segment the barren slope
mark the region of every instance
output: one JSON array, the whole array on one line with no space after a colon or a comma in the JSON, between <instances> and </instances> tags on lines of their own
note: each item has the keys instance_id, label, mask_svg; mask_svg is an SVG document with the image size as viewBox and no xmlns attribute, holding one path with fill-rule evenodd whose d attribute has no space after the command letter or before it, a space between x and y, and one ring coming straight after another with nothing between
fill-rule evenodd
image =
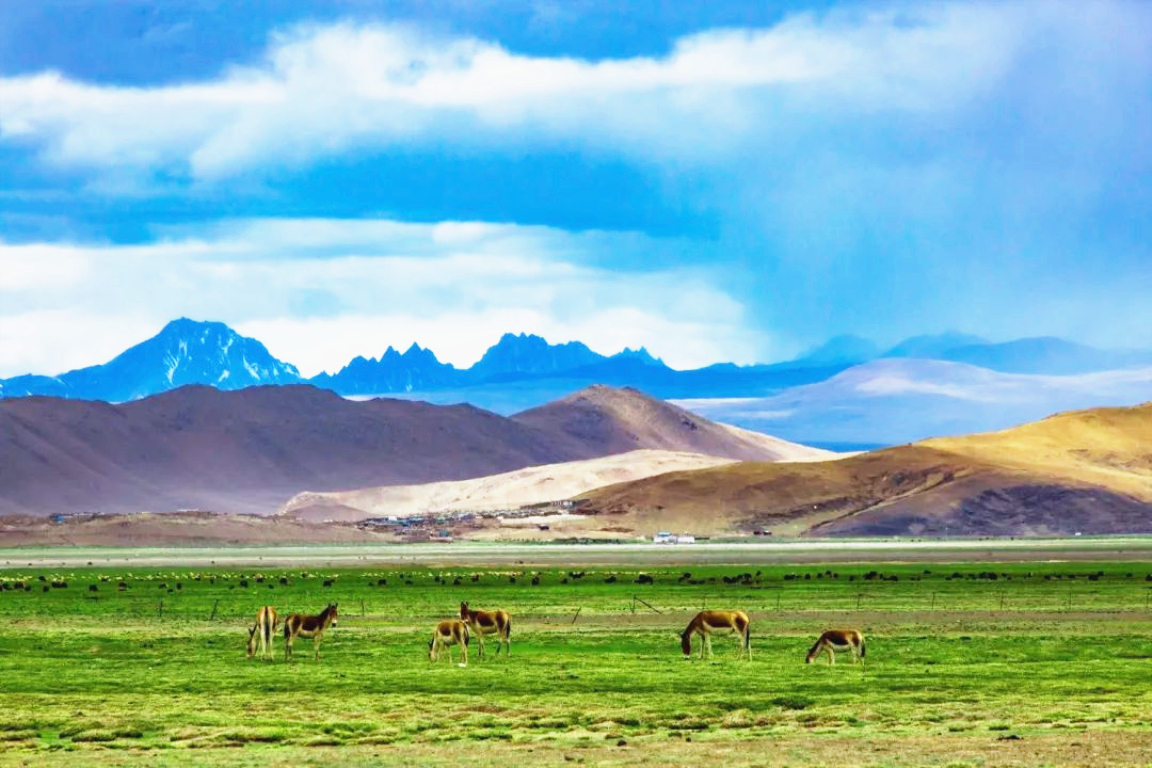
<instances>
[{"instance_id":1,"label":"barren slope","mask_svg":"<svg viewBox=\"0 0 1152 768\"><path fill-rule=\"evenodd\" d=\"M510 509L533 504L566 499L604 485L634 480L670 471L698 469L733 463L734 460L699 454L653 450L639 450L600 458L525 468L506 473L468 480L389 486L323 493L307 492L295 495L280 512L293 518L317 521L354 521L381 516L405 516L453 511L480 511Z\"/></svg>"},{"instance_id":2,"label":"barren slope","mask_svg":"<svg viewBox=\"0 0 1152 768\"><path fill-rule=\"evenodd\" d=\"M873 452L833 462L793 465L747 463L690 472L679 472L600 489L585 495L581 510L618 517L618 525L634 525L638 531L655 526L712 533L769 530L776 534L913 535L967 534L990 535L1067 534L1077 532L1152 532L1152 407L1151 403L1131 408L1102 409L1064 414L1003 432L942 440Z\"/></svg>"},{"instance_id":3,"label":"barren slope","mask_svg":"<svg viewBox=\"0 0 1152 768\"><path fill-rule=\"evenodd\" d=\"M649 448L711 455L743 460L764 461L817 461L836 457L834 453L778 439L768 435L717 423L633 389L592 386L543 406L520 413L512 417L518 423L531 426L544 432L566 437L576 450L589 457Z\"/></svg>"}]
</instances>

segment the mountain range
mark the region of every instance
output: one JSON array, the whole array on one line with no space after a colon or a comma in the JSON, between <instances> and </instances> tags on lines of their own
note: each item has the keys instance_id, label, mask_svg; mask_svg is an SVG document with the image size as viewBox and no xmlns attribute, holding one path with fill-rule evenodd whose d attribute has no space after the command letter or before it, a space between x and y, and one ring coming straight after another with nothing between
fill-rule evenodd
<instances>
[{"instance_id":1,"label":"mountain range","mask_svg":"<svg viewBox=\"0 0 1152 768\"><path fill-rule=\"evenodd\" d=\"M642 348L605 356L576 341L552 345L539 336L507 333L467 370L440 362L433 351L414 344L402 353L390 347L378 358L357 357L336 373L302 379L296 367L273 357L263 344L217 322L200 322L182 318L168 323L156 336L128 349L109 362L52 376L28 374L0 380L0 398L39 395L122 403L195 383L230 390L259 385L309 383L347 396L400 395L437 402L464 401L509 414L594 383L637 387L661 398L699 398L766 396L791 387L824 381L853 366L885 358L917 358L966 363L998 372L1065 375L1152 364L1152 351L1102 351L1054 338L1035 338L996 343L958 333L912 337L884 352L870 340L841 335L788 362L745 366L723 363L692 370L674 370Z\"/></svg>"},{"instance_id":2,"label":"mountain range","mask_svg":"<svg viewBox=\"0 0 1152 768\"><path fill-rule=\"evenodd\" d=\"M264 386L226 392L197 384L121 405L41 396L0 400L0 515L46 515L89 512L114 513L189 509L270 514L296 493L477 478L527 467L587 459L644 449L700 453L727 459L769 461L798 454L819 456L821 452L712 422L633 390L597 387L510 418L465 405L442 406L386 398L357 402L308 385Z\"/></svg>"}]
</instances>

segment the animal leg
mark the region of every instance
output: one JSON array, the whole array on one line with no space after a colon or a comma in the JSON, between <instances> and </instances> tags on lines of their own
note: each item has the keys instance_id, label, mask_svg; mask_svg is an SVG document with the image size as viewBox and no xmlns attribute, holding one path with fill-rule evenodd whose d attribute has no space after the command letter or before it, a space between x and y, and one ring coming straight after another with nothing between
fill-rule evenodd
<instances>
[{"instance_id":1,"label":"animal leg","mask_svg":"<svg viewBox=\"0 0 1152 768\"><path fill-rule=\"evenodd\" d=\"M835 666L835 656L833 648L830 644L827 647L828 654L830 662L830 666Z\"/></svg>"},{"instance_id":2,"label":"animal leg","mask_svg":"<svg viewBox=\"0 0 1152 768\"><path fill-rule=\"evenodd\" d=\"M482 659L484 656L484 647L483 632L479 625L476 625L476 630L475 635L478 641L478 658ZM499 646L498 644L497 656L499 652Z\"/></svg>"}]
</instances>

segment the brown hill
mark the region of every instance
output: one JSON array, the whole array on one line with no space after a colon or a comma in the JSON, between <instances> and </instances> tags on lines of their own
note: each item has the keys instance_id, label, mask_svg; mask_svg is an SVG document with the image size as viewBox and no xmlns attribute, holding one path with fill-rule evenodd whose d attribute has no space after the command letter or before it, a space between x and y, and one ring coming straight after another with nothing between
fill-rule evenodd
<instances>
[{"instance_id":1,"label":"brown hill","mask_svg":"<svg viewBox=\"0 0 1152 768\"><path fill-rule=\"evenodd\" d=\"M661 528L711 533L769 531L776 535L992 535L1152 532L1152 402L1132 408L1113 408L1067 413L1001 432L937 440L873 452L831 462L804 464L744 463L709 469L674 473L599 489L584 496L580 511L611 516L616 526L628 526L640 531Z\"/></svg>"},{"instance_id":2,"label":"brown hill","mask_svg":"<svg viewBox=\"0 0 1152 768\"><path fill-rule=\"evenodd\" d=\"M121 405L43 397L0 399L0 515L190 510L271 513L296 493L475 478L532 466L588 458L636 448L659 448L676 441L651 425L629 420L628 409L606 410L600 426L610 435L637 435L635 440L612 440L597 448L594 436L573 436L556 424L529 418L510 419L466 405L438 406L389 398L355 402L309 386L260 387L228 392L195 385ZM725 443L721 426L696 418L692 430L714 435L705 453L740 459L751 451L747 437L734 433ZM619 397L634 405L649 400L637 413L659 411L656 401L631 391ZM597 398L611 403L615 390L598 389Z\"/></svg>"},{"instance_id":3,"label":"brown hill","mask_svg":"<svg viewBox=\"0 0 1152 768\"><path fill-rule=\"evenodd\" d=\"M39 397L0 400L0 446L5 459L0 465L0 514L195 509L270 512L294 493L306 488L331 489L464 478L568 459L571 454L563 442L503 417L465 405L441 406L398 400L348 401L333 393L302 385L223 392L208 387L187 387L123 405Z\"/></svg>"},{"instance_id":4,"label":"brown hill","mask_svg":"<svg viewBox=\"0 0 1152 768\"><path fill-rule=\"evenodd\" d=\"M547 433L567 438L573 450L582 454L579 458L590 458L642 449L654 449L701 454L741 460L762 461L815 461L835 458L835 453L789 442L768 435L710 421L683 409L646 395L632 388L614 388L596 385L586 388L566 397L513 416L515 421Z\"/></svg>"}]
</instances>

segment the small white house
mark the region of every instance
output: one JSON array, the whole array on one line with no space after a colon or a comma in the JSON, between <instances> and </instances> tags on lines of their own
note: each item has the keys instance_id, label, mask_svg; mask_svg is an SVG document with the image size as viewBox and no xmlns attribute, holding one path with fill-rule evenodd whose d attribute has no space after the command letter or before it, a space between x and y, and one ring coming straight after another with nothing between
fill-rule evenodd
<instances>
[{"instance_id":1,"label":"small white house","mask_svg":"<svg viewBox=\"0 0 1152 768\"><path fill-rule=\"evenodd\" d=\"M653 538L654 543L663 544L676 543L676 536L670 532L666 531L659 531Z\"/></svg>"},{"instance_id":2,"label":"small white house","mask_svg":"<svg viewBox=\"0 0 1152 768\"><path fill-rule=\"evenodd\" d=\"M696 540L694 536L689 534L685 534L676 537L676 544L694 544Z\"/></svg>"}]
</instances>

